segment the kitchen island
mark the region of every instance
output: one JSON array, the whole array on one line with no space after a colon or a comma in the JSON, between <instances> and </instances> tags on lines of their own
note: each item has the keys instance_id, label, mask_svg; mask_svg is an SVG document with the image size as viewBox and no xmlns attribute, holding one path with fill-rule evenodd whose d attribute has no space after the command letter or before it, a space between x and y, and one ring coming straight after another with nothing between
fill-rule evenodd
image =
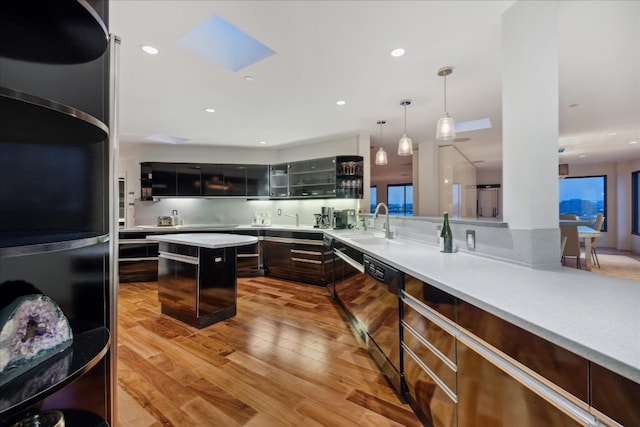
<instances>
[{"instance_id":1,"label":"kitchen island","mask_svg":"<svg viewBox=\"0 0 640 427\"><path fill-rule=\"evenodd\" d=\"M259 239L254 236L200 233L196 234L180 234L152 235L145 238L159 242L158 279L158 295L163 313L198 328L202 328L236 315L236 257L237 247L256 243Z\"/></svg>"}]
</instances>

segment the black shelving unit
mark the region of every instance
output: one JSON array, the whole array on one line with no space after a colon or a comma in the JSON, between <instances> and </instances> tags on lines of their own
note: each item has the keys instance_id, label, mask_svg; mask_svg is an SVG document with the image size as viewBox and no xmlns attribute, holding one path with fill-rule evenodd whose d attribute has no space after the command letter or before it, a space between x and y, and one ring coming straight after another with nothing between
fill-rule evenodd
<instances>
[{"instance_id":1,"label":"black shelving unit","mask_svg":"<svg viewBox=\"0 0 640 427\"><path fill-rule=\"evenodd\" d=\"M66 426L109 426L113 417L113 385L115 354L114 283L111 263L116 225L112 207L113 151L108 124L111 118L111 67L113 59L107 29L108 1L58 0L54 2L17 1L0 3L0 176L0 283L26 281L57 303L69 321L73 332L73 346L35 365L0 388L0 427L9 426L25 417L50 410L63 412Z\"/></svg>"}]
</instances>

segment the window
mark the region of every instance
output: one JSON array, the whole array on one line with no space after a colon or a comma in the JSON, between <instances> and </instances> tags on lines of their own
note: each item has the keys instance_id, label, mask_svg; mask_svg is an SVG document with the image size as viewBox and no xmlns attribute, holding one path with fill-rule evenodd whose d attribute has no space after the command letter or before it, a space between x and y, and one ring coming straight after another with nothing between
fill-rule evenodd
<instances>
[{"instance_id":1,"label":"window","mask_svg":"<svg viewBox=\"0 0 640 427\"><path fill-rule=\"evenodd\" d=\"M595 222L595 218L598 213L602 213L605 218L602 229L602 231L607 231L606 198L606 176L590 176L586 177L569 177L559 181L559 214L576 214L582 220L587 220Z\"/></svg>"},{"instance_id":2,"label":"window","mask_svg":"<svg viewBox=\"0 0 640 427\"><path fill-rule=\"evenodd\" d=\"M412 184L400 184L398 185L389 185L387 188L387 196L389 211L389 215L394 215L413 216L413 188Z\"/></svg>"},{"instance_id":3,"label":"window","mask_svg":"<svg viewBox=\"0 0 640 427\"><path fill-rule=\"evenodd\" d=\"M377 188L375 185L370 187L370 211L372 214L375 210L377 203Z\"/></svg>"},{"instance_id":4,"label":"window","mask_svg":"<svg viewBox=\"0 0 640 427\"><path fill-rule=\"evenodd\" d=\"M632 233L636 235L640 235L640 171L632 172Z\"/></svg>"}]
</instances>

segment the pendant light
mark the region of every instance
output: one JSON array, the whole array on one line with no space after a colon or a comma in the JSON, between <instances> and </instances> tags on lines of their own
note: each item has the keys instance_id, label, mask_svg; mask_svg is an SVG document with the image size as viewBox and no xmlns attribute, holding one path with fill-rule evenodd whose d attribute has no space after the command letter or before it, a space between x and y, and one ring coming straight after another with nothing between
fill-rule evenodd
<instances>
[{"instance_id":1,"label":"pendant light","mask_svg":"<svg viewBox=\"0 0 640 427\"><path fill-rule=\"evenodd\" d=\"M438 76L444 77L444 114L438 121L437 125L436 140L450 140L455 138L455 126L454 121L449 115L447 111L446 100L446 77L453 72L453 67L449 66L448 67L444 67L438 70Z\"/></svg>"},{"instance_id":2,"label":"pendant light","mask_svg":"<svg viewBox=\"0 0 640 427\"><path fill-rule=\"evenodd\" d=\"M404 133L402 137L399 141L397 154L400 156L408 156L413 154L412 144L412 140L407 136L406 127L406 107L411 104L411 100L402 100L400 105L404 106Z\"/></svg>"},{"instance_id":3,"label":"pendant light","mask_svg":"<svg viewBox=\"0 0 640 427\"><path fill-rule=\"evenodd\" d=\"M376 154L375 159L375 165L385 165L388 163L387 154L383 147L382 146L382 126L387 122L383 120L376 121L378 122L376 123L380 125L380 143L381 145Z\"/></svg>"}]
</instances>

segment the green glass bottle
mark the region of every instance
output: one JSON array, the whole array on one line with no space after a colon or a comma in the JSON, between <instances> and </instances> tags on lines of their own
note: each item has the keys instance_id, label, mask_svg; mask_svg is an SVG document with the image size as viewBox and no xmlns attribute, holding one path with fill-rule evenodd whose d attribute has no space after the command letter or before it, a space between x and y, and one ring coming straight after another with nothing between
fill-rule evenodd
<instances>
[{"instance_id":1,"label":"green glass bottle","mask_svg":"<svg viewBox=\"0 0 640 427\"><path fill-rule=\"evenodd\" d=\"M445 253L453 253L452 240L452 232L450 226L447 212L444 212L444 216L443 223L441 231L440 236L442 240L443 244L441 251Z\"/></svg>"}]
</instances>

